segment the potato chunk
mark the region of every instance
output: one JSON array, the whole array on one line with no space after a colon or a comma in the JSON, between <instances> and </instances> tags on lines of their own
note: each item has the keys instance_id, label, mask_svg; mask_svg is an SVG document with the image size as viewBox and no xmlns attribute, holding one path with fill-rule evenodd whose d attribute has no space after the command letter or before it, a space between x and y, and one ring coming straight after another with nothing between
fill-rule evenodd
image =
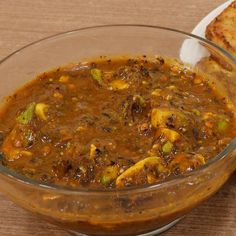
<instances>
[{"instance_id":1,"label":"potato chunk","mask_svg":"<svg viewBox=\"0 0 236 236\"><path fill-rule=\"evenodd\" d=\"M145 173L144 174L145 178L144 179L144 183L147 182L148 182L147 176L151 176L148 170L149 168L152 173L155 169L155 179L157 179L159 174L164 174L168 173L168 171L164 165L162 164L161 159L160 157L152 156L153 157L148 157L138 162L123 172L116 180L116 186L119 187L124 187L127 183L131 183L135 182L138 178L135 177L140 174L142 172L147 172ZM144 178L140 178L139 180L142 179Z\"/></svg>"},{"instance_id":2,"label":"potato chunk","mask_svg":"<svg viewBox=\"0 0 236 236\"><path fill-rule=\"evenodd\" d=\"M171 110L164 108L153 108L151 114L151 122L152 126L156 128L161 127L166 128L164 127L172 126L177 128L181 126L186 126L188 122L187 121L185 114L179 111L175 110Z\"/></svg>"},{"instance_id":3,"label":"potato chunk","mask_svg":"<svg viewBox=\"0 0 236 236\"><path fill-rule=\"evenodd\" d=\"M181 137L179 133L174 130L166 128L162 128L157 132L164 135L169 141L173 143L174 142L180 139L180 137Z\"/></svg>"},{"instance_id":4,"label":"potato chunk","mask_svg":"<svg viewBox=\"0 0 236 236\"><path fill-rule=\"evenodd\" d=\"M37 103L35 107L35 114L42 120L47 120L47 118L46 113L49 107L49 106L43 103Z\"/></svg>"},{"instance_id":5,"label":"potato chunk","mask_svg":"<svg viewBox=\"0 0 236 236\"><path fill-rule=\"evenodd\" d=\"M114 90L122 90L127 89L129 88L129 84L123 80L119 79L117 80L115 80L111 82L111 88Z\"/></svg>"}]
</instances>

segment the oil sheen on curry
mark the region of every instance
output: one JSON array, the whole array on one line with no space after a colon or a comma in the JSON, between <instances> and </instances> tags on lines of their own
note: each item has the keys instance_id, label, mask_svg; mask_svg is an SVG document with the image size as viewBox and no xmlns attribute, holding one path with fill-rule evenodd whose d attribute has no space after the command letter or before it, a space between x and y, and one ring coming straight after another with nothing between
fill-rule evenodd
<instances>
[{"instance_id":1,"label":"oil sheen on curry","mask_svg":"<svg viewBox=\"0 0 236 236\"><path fill-rule=\"evenodd\" d=\"M149 60L144 56L137 58L106 58L65 67L44 73L10 97L0 116L1 144L1 156L3 165L27 177L45 183L74 187L105 188L121 188L146 184L151 184L192 171L203 165L221 151L235 135L235 120L234 115L226 99L218 93L213 84L209 84L204 76L188 69L174 60L157 57Z\"/></svg>"}]
</instances>

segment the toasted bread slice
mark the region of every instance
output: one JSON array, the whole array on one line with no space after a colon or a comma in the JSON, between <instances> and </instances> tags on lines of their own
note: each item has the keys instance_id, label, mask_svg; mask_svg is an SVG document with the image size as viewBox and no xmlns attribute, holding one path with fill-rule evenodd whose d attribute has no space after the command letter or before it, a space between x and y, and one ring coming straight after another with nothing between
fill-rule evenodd
<instances>
[{"instance_id":1,"label":"toasted bread slice","mask_svg":"<svg viewBox=\"0 0 236 236\"><path fill-rule=\"evenodd\" d=\"M205 57L200 60L197 65L201 70L210 75L213 75L220 78L222 77L222 72L224 75L225 76L231 76L232 72L223 67L222 66L215 58L209 57Z\"/></svg>"},{"instance_id":2,"label":"toasted bread slice","mask_svg":"<svg viewBox=\"0 0 236 236\"><path fill-rule=\"evenodd\" d=\"M217 44L229 52L233 55L236 56L236 1L234 1L218 16L207 26L205 34L207 39Z\"/></svg>"}]
</instances>

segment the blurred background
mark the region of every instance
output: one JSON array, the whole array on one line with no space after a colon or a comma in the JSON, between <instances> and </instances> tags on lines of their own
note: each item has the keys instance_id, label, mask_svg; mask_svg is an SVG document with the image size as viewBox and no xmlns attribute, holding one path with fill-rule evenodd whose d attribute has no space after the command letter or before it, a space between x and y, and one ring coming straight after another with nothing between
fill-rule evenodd
<instances>
[{"instance_id":1,"label":"blurred background","mask_svg":"<svg viewBox=\"0 0 236 236\"><path fill-rule=\"evenodd\" d=\"M158 25L176 28L189 32L191 32L195 25L210 11L225 1L223 0L162 0L71 0L67 1L59 0L40 0L36 1L28 0L0 0L0 59L17 49L31 42L50 35L83 27L105 24L131 23L140 24Z\"/></svg>"}]
</instances>

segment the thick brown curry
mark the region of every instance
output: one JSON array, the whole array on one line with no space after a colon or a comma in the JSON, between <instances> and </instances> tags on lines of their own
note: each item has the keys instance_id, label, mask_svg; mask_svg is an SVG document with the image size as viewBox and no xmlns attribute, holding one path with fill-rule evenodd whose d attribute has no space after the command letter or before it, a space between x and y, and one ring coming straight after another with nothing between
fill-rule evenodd
<instances>
[{"instance_id":1,"label":"thick brown curry","mask_svg":"<svg viewBox=\"0 0 236 236\"><path fill-rule=\"evenodd\" d=\"M188 69L175 61L158 57L154 60L149 60L144 56L139 58L104 59L83 63L70 67L62 67L39 76L25 87L15 92L1 112L0 120L1 156L3 165L27 177L43 182L74 187L107 188L120 188L144 184L150 184L191 171L203 165L221 151L235 135L235 122L234 115L226 98L220 95L204 76Z\"/></svg>"}]
</instances>

